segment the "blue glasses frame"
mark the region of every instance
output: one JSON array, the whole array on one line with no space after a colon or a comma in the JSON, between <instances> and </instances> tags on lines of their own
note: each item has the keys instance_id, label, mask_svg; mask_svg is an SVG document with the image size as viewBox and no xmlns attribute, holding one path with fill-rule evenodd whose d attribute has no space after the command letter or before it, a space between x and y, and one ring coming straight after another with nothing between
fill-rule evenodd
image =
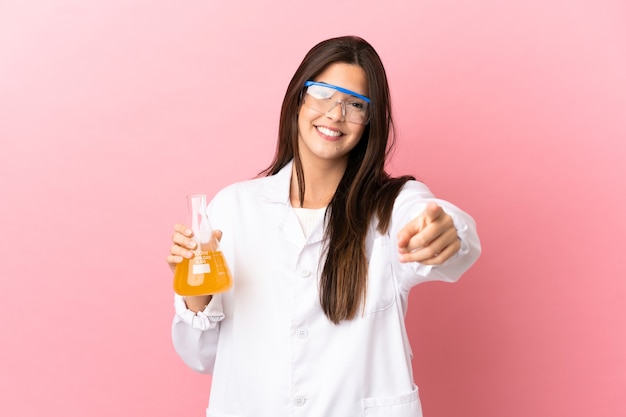
<instances>
[{"instance_id":1,"label":"blue glasses frame","mask_svg":"<svg viewBox=\"0 0 626 417\"><path fill-rule=\"evenodd\" d=\"M365 96L347 89L337 86L330 84L309 80L304 83L304 87L308 87L313 85L317 85L327 87L336 90L345 94L351 95L363 100L368 104L371 102L369 98Z\"/></svg>"}]
</instances>

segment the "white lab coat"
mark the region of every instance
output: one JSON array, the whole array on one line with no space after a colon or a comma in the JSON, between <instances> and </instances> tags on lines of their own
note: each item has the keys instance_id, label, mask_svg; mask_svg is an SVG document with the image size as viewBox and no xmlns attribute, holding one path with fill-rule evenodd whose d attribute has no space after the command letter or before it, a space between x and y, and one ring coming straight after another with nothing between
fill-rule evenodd
<instances>
[{"instance_id":1,"label":"white lab coat","mask_svg":"<svg viewBox=\"0 0 626 417\"><path fill-rule=\"evenodd\" d=\"M389 233L379 235L372 223L366 243L369 266L367 295L363 311L354 319L335 326L322 312L318 297L323 228L321 222L306 239L288 197L292 167L291 162L276 175L234 184L220 191L208 206L213 227L223 232L221 246L234 278L234 286L229 292L214 296L205 310L196 314L187 309L181 297L175 296L175 314L172 331L175 349L184 362L192 369L213 375L209 404L206 415L210 417L353 416L384 417L418 417L422 415L418 391L413 379L411 361L412 355L404 323L409 291L416 284L431 280L456 281L480 255L480 245L472 218L451 204L435 198L424 184L414 181L407 183L395 202ZM461 250L444 264L436 267L398 262L396 235L403 226L423 211L427 202L436 200L454 220L462 245Z\"/></svg>"}]
</instances>

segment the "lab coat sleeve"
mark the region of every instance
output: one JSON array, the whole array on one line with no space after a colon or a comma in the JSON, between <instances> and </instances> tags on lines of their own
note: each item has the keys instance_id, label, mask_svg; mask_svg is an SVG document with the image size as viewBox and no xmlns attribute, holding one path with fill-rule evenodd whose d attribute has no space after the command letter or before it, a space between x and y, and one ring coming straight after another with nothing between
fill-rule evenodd
<instances>
[{"instance_id":1,"label":"lab coat sleeve","mask_svg":"<svg viewBox=\"0 0 626 417\"><path fill-rule=\"evenodd\" d=\"M425 184L415 181L409 181L395 201L391 229L391 237L397 249L397 234L404 226L422 213L430 201L434 201L443 208L446 213L452 217L461 245L459 251L444 263L436 266L422 264L417 262L407 263L401 263L397 260L398 256L394 256L400 286L406 290L413 286L423 282L436 280L448 282L455 282L475 263L481 252L481 247L476 228L476 224L472 217L451 203L437 198L430 191Z\"/></svg>"},{"instance_id":2,"label":"lab coat sleeve","mask_svg":"<svg viewBox=\"0 0 626 417\"><path fill-rule=\"evenodd\" d=\"M182 297L175 294L174 304L175 312L172 327L172 339L175 351L187 366L198 372L211 374L213 370L219 335L219 325L224 317L221 294L216 294L211 300L204 310L195 313L188 309Z\"/></svg>"}]
</instances>

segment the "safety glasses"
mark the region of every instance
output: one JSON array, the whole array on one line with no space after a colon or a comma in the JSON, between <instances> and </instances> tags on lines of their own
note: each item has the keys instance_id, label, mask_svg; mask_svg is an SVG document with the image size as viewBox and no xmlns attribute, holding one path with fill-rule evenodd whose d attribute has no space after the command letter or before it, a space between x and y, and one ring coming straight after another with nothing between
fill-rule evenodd
<instances>
[{"instance_id":1,"label":"safety glasses","mask_svg":"<svg viewBox=\"0 0 626 417\"><path fill-rule=\"evenodd\" d=\"M342 113L343 119L347 122L364 125L368 123L370 98L347 89L329 84L309 80L304 83L305 92L304 105L322 114L327 114L340 105Z\"/></svg>"}]
</instances>

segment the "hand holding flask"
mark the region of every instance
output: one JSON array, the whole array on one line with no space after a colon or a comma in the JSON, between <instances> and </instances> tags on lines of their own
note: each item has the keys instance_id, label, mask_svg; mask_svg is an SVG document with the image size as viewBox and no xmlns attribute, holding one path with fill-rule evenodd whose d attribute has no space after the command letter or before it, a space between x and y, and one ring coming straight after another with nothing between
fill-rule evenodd
<instances>
[{"instance_id":1,"label":"hand holding flask","mask_svg":"<svg viewBox=\"0 0 626 417\"><path fill-rule=\"evenodd\" d=\"M207 198L205 194L188 195L188 211L189 221L196 247L193 251L195 255L190 259L185 259L176 266L174 277L174 291L178 294L184 296L193 296L214 294L228 291L232 286L232 277L225 259L220 249L218 241L210 224L206 209Z\"/></svg>"}]
</instances>

